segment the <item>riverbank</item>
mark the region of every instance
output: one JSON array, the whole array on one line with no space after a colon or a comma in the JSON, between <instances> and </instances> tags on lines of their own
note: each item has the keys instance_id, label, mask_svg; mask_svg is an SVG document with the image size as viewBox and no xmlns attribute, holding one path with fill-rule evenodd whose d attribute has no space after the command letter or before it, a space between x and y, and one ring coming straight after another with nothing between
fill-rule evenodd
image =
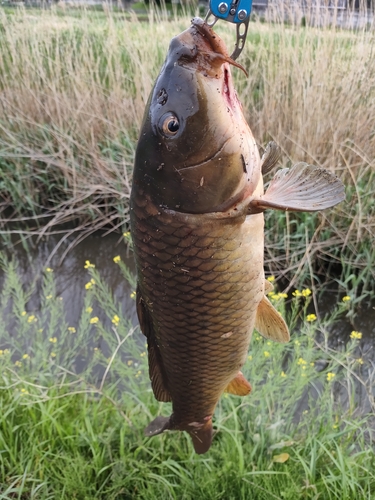
<instances>
[{"instance_id":1,"label":"riverbank","mask_svg":"<svg viewBox=\"0 0 375 500\"><path fill-rule=\"evenodd\" d=\"M115 500L167 498L179 500L196 498L282 500L328 498L344 500L370 499L375 487L374 462L373 364L361 350L361 332L352 330L347 343L334 348L330 345L329 332L348 311L348 300L339 300L326 318L320 318L308 311L313 296L308 288L302 289L287 298L276 291L269 298L286 318L292 333L291 343L285 345L269 342L255 333L243 372L253 387L251 395L243 398L224 394L215 413L213 446L206 455L199 456L194 453L189 436L179 431L145 439L143 429L157 414L170 414L170 404L156 402L150 389L145 339L129 320L123 298L113 297L113 287L106 279L107 269L115 265L123 282L130 280L130 289L134 291L134 282L119 255L97 258L80 262L86 278L74 293L82 298L80 313L74 320L66 311L66 287L56 287L58 268L47 267L37 273L36 279L24 283L17 260L1 256L0 264L5 274L0 287L0 409L0 496L5 500L17 498L77 500L92 499ZM127 299L134 300L134 292Z\"/></svg>"}]
</instances>

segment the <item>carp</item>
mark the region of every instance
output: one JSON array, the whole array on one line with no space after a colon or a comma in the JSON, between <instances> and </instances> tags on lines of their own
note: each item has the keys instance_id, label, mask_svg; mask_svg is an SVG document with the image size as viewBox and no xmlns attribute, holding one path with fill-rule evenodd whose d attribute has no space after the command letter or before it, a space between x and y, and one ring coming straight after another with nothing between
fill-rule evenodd
<instances>
[{"instance_id":1,"label":"carp","mask_svg":"<svg viewBox=\"0 0 375 500\"><path fill-rule=\"evenodd\" d=\"M264 245L264 209L304 211L321 210L335 205L344 199L344 188L340 180L326 170L304 163L277 172L264 194L262 174L274 165L279 155L277 147L272 142L261 158L253 135L245 119L233 85L230 66L241 66L230 58L224 43L212 29L200 19L194 18L191 27L172 39L166 59L152 91L146 108L137 146L130 203L130 219L137 273L137 311L141 330L147 339L149 372L153 394L158 401L172 402L172 416L158 417L144 430L147 436L159 434L166 430L181 430L190 433L196 453L204 453L210 448L212 440L212 419L216 405L224 391L243 396L250 393L252 387L241 373L254 327L266 338L281 342L289 341L288 327L265 295L271 285L265 280L263 265Z\"/></svg>"}]
</instances>

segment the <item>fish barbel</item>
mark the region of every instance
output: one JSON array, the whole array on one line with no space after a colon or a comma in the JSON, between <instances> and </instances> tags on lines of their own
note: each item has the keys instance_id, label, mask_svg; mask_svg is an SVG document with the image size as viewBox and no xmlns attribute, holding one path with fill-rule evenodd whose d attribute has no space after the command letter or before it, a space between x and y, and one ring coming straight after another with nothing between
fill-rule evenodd
<instances>
[{"instance_id":1,"label":"fish barbel","mask_svg":"<svg viewBox=\"0 0 375 500\"><path fill-rule=\"evenodd\" d=\"M172 402L173 413L170 417L157 417L146 429L146 435L151 436L167 430L181 430L190 433L196 453L206 453L212 442L212 417L218 401L224 391L243 396L251 392L251 387L240 371L245 362L254 326L266 338L282 342L289 341L289 331L284 321L265 296L267 289L263 267L264 241L264 209L307 211L323 210L344 200L343 184L326 170L303 163L278 171L264 194L262 172L268 171L278 158L277 148L271 143L261 159L253 136L245 120L232 81L230 65L240 66L230 59L224 43L206 23L196 18L189 29L172 39L166 60L149 98L137 147L131 196L131 227L138 279L137 296L137 311L142 332L147 337L149 372L153 391L157 401Z\"/></svg>"}]
</instances>

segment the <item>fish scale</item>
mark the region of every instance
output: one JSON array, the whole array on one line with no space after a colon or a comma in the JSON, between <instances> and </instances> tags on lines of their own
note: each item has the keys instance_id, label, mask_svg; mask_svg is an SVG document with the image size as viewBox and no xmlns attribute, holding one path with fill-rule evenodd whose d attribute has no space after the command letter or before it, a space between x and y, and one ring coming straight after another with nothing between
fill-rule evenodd
<instances>
[{"instance_id":1,"label":"fish scale","mask_svg":"<svg viewBox=\"0 0 375 500\"><path fill-rule=\"evenodd\" d=\"M145 203L144 194L140 191L138 196L133 198L132 217L137 220L132 232L139 283L138 292L152 315L149 319L159 353L165 378L164 383L173 400L173 423L176 429L188 430L190 425L212 415L220 395L242 367L245 360L255 320L256 308L264 293L263 254L263 215L255 216L245 222L243 217L217 221L213 220L202 228L202 220L192 215L189 225L186 214L151 208L152 202ZM155 252L155 246L144 241L147 234L157 234L158 247L165 245L165 252ZM173 252L170 246L171 237L174 243Z\"/></svg>"}]
</instances>

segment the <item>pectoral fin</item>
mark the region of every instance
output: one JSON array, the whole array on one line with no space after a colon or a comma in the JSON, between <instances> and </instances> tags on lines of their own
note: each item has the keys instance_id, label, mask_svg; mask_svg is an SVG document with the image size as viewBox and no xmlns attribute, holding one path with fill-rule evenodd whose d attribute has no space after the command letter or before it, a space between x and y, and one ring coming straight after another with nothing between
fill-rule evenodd
<instances>
[{"instance_id":1,"label":"pectoral fin","mask_svg":"<svg viewBox=\"0 0 375 500\"><path fill-rule=\"evenodd\" d=\"M263 175L264 175L271 171L274 166L276 165L280 158L281 154L281 149L274 141L270 141L267 145L262 155L261 160L261 170Z\"/></svg>"},{"instance_id":2,"label":"pectoral fin","mask_svg":"<svg viewBox=\"0 0 375 500\"><path fill-rule=\"evenodd\" d=\"M287 210L292 211L319 211L334 206L345 199L344 187L341 181L334 175L325 169L302 162L295 165L290 169L280 169L270 183L265 195L253 199L249 205L249 213L257 213L267 209Z\"/></svg>"},{"instance_id":3,"label":"pectoral fin","mask_svg":"<svg viewBox=\"0 0 375 500\"><path fill-rule=\"evenodd\" d=\"M252 388L250 384L245 378L241 371L239 371L235 378L228 384L224 391L225 392L240 396L245 396L247 395L251 392Z\"/></svg>"},{"instance_id":4,"label":"pectoral fin","mask_svg":"<svg viewBox=\"0 0 375 500\"><path fill-rule=\"evenodd\" d=\"M276 310L265 295L258 306L256 318L255 327L264 338L278 342L284 343L290 340L289 330L284 320Z\"/></svg>"}]
</instances>

